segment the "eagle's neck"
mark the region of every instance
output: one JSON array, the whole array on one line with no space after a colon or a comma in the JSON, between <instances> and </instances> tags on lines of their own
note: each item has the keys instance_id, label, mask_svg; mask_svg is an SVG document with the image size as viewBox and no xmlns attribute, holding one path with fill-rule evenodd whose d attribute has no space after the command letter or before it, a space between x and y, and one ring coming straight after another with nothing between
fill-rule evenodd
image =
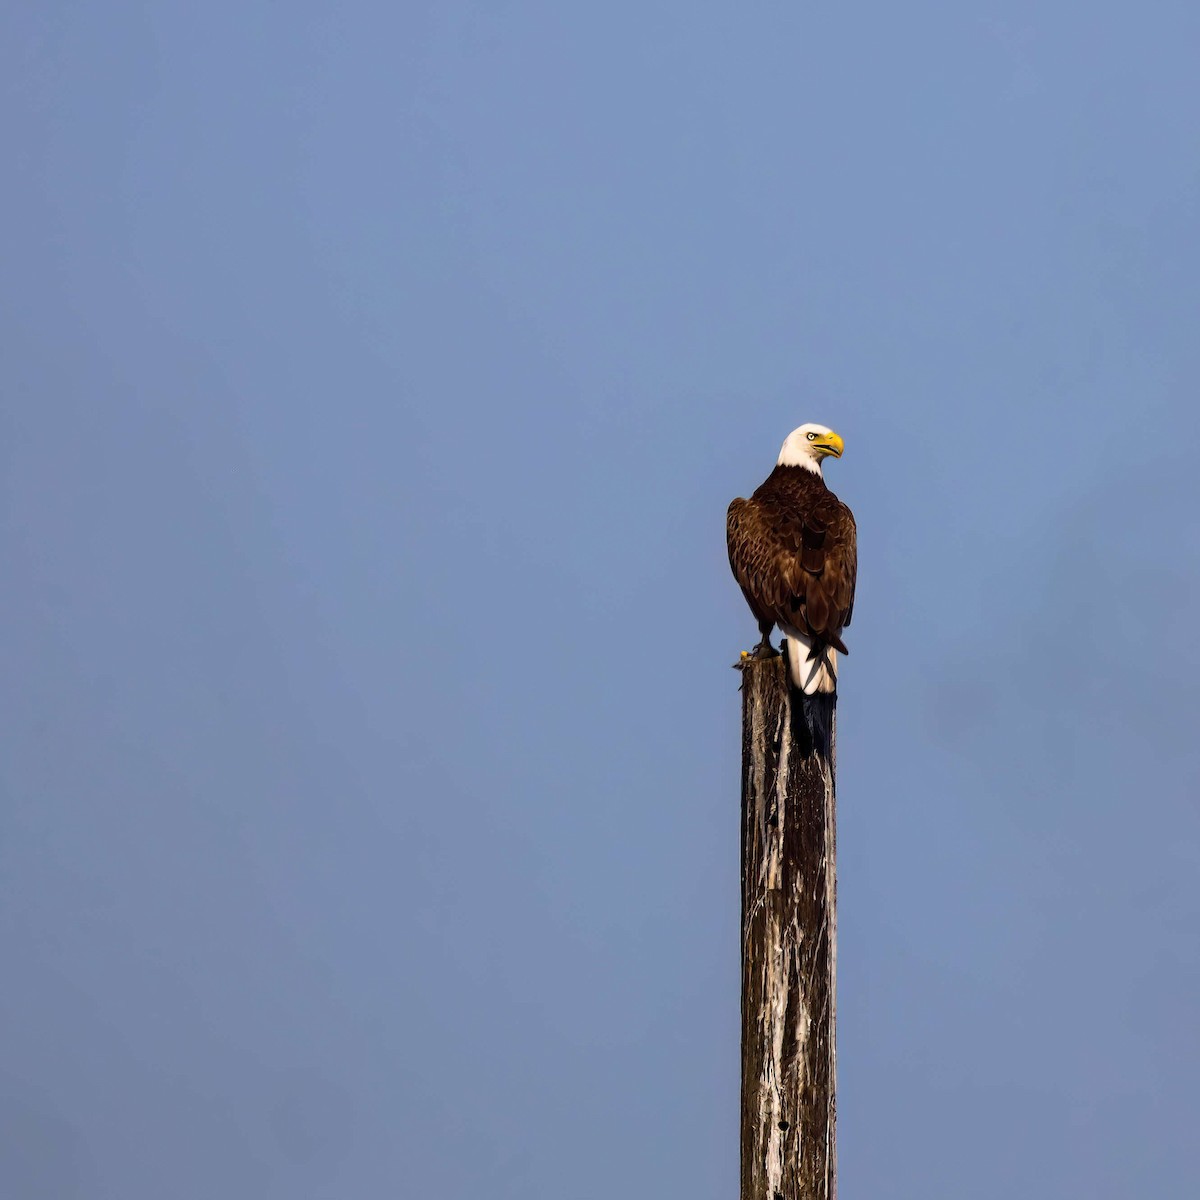
<instances>
[{"instance_id":1,"label":"eagle's neck","mask_svg":"<svg viewBox=\"0 0 1200 1200\"><path fill-rule=\"evenodd\" d=\"M786 467L802 469L815 474L818 478L823 478L820 460L807 454L790 454L785 446L785 451L780 454L776 467Z\"/></svg>"},{"instance_id":2,"label":"eagle's neck","mask_svg":"<svg viewBox=\"0 0 1200 1200\"><path fill-rule=\"evenodd\" d=\"M789 494L814 495L828 490L819 469L815 470L806 469L799 464L793 465L777 465L762 487L770 489L782 488Z\"/></svg>"}]
</instances>

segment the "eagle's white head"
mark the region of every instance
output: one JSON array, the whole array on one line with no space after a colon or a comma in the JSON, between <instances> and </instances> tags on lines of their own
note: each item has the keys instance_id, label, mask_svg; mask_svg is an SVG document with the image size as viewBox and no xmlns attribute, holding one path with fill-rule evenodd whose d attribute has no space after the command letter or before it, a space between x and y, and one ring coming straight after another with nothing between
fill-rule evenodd
<instances>
[{"instance_id":1,"label":"eagle's white head","mask_svg":"<svg viewBox=\"0 0 1200 1200\"><path fill-rule=\"evenodd\" d=\"M824 425L809 423L794 430L783 443L777 462L779 466L799 466L821 475L821 461L828 456L840 457L844 448L843 438Z\"/></svg>"}]
</instances>

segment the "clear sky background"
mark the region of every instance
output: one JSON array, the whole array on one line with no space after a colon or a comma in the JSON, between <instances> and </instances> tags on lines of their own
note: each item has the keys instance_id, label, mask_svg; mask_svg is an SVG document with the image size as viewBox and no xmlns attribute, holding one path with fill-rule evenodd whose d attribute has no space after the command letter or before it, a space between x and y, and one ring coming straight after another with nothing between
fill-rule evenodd
<instances>
[{"instance_id":1,"label":"clear sky background","mask_svg":"<svg viewBox=\"0 0 1200 1200\"><path fill-rule=\"evenodd\" d=\"M907 1200L1187 1197L1200 1183L1200 707L1199 7L1193 0L862 3L496 0L90 3L11 3L0 20L3 143L2 546L0 896L0 1193L22 1200L336 1200L395 1196L466 1200L728 1199L737 1193L739 652L757 633L724 561L724 507L764 478L788 430L815 419L844 434L847 452L825 475L859 517L861 573L840 704L840 1132L842 1195Z\"/></svg>"}]
</instances>

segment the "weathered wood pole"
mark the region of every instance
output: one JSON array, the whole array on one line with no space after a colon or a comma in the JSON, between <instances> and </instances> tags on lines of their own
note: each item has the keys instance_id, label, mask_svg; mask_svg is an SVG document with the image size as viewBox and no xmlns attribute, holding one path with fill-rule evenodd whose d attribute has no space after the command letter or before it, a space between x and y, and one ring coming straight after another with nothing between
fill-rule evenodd
<instances>
[{"instance_id":1,"label":"weathered wood pole","mask_svg":"<svg viewBox=\"0 0 1200 1200\"><path fill-rule=\"evenodd\" d=\"M742 822L742 1013L741 1200L836 1200L835 1080L836 886L835 843L835 696L804 696L791 689L784 657L742 663L743 725Z\"/></svg>"}]
</instances>

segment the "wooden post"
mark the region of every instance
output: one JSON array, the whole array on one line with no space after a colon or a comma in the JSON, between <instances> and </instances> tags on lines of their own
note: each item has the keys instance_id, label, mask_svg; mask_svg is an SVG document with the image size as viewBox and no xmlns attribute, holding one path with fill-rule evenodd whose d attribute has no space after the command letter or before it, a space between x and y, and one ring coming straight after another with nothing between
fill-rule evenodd
<instances>
[{"instance_id":1,"label":"wooden post","mask_svg":"<svg viewBox=\"0 0 1200 1200\"><path fill-rule=\"evenodd\" d=\"M785 657L743 661L742 890L742 1021L741 1200L836 1200L835 1082L836 882L834 773L835 695L804 696L790 688Z\"/></svg>"}]
</instances>

